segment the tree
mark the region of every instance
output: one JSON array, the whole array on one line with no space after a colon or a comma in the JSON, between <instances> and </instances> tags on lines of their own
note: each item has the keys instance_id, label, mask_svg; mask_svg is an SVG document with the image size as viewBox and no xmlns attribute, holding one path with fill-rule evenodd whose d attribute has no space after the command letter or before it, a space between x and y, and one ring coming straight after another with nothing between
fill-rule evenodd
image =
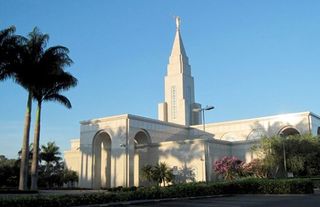
<instances>
[{"instance_id":1,"label":"tree","mask_svg":"<svg viewBox=\"0 0 320 207\"><path fill-rule=\"evenodd\" d=\"M214 165L214 170L220 175L222 175L225 180L232 180L236 178L241 176L242 172L242 165L244 164L243 161L242 161L237 158L233 156L232 157L226 156L221 159L216 161Z\"/></svg>"},{"instance_id":2,"label":"tree","mask_svg":"<svg viewBox=\"0 0 320 207\"><path fill-rule=\"evenodd\" d=\"M7 159L4 155L0 155L0 178L1 176L0 183L0 187L16 187L18 184L19 168L18 161L14 159Z\"/></svg>"},{"instance_id":3,"label":"tree","mask_svg":"<svg viewBox=\"0 0 320 207\"><path fill-rule=\"evenodd\" d=\"M68 187L70 184L70 187L74 187L74 183L78 182L79 178L77 172L73 171L74 170L70 170L66 168L65 168L63 172L63 183L68 184Z\"/></svg>"},{"instance_id":4,"label":"tree","mask_svg":"<svg viewBox=\"0 0 320 207\"><path fill-rule=\"evenodd\" d=\"M149 181L147 182L152 182L153 180L153 166L148 164L144 166L141 169L141 175L142 179Z\"/></svg>"},{"instance_id":5,"label":"tree","mask_svg":"<svg viewBox=\"0 0 320 207\"><path fill-rule=\"evenodd\" d=\"M67 97L60 94L61 92L66 90L77 85L77 79L70 74L64 71L64 66L69 66L72 62L68 55L69 50L66 47L60 46L49 47L47 50L40 50L41 54L37 54L38 58L38 67L42 69L38 71L41 78L35 82L36 87L32 91L34 99L37 101L37 105L36 120L34 134L34 140L33 157L31 171L31 190L37 190L39 154L40 126L42 103L48 101L55 101L60 103L68 108L71 108L71 104ZM34 30L32 33L32 37L43 36L38 30Z\"/></svg>"},{"instance_id":6,"label":"tree","mask_svg":"<svg viewBox=\"0 0 320 207\"><path fill-rule=\"evenodd\" d=\"M170 169L169 168L165 162L160 162L160 164L155 165L153 174L154 176L154 180L158 182L160 186L162 182L165 187L167 182L168 183L172 181L173 177L172 170Z\"/></svg>"},{"instance_id":7,"label":"tree","mask_svg":"<svg viewBox=\"0 0 320 207\"><path fill-rule=\"evenodd\" d=\"M320 141L318 137L314 137L309 134L303 135L297 135L285 137L277 136L269 137L265 137L252 149L259 153L260 157L265 168L267 169L269 177L286 177L286 174L284 166L284 161L286 164L287 172L291 172L296 176L309 176L320 175L320 168L318 163L320 162Z\"/></svg>"},{"instance_id":8,"label":"tree","mask_svg":"<svg viewBox=\"0 0 320 207\"><path fill-rule=\"evenodd\" d=\"M150 182L153 181L157 183L161 186L162 182L165 187L167 182L168 183L172 181L173 179L173 174L171 169L169 169L169 168L165 162L161 162L160 164L156 164L155 166L149 165L145 165L142 169L142 177Z\"/></svg>"},{"instance_id":9,"label":"tree","mask_svg":"<svg viewBox=\"0 0 320 207\"><path fill-rule=\"evenodd\" d=\"M7 78L11 78L28 91L27 109L26 110L24 132L21 156L20 178L19 187L20 190L27 190L28 159L29 149L28 150L31 116L32 98L36 99L38 104L35 128L33 165L32 166L32 184L31 189L36 190L37 186L38 151L39 147L40 129L41 105L43 101L57 101L70 108L72 103L64 96L59 93L75 86L77 81L72 75L64 71L64 67L70 65L72 62L68 55L68 48L60 46L51 47L45 50L49 37L47 34L43 34L36 28L28 35L28 39L18 36L13 35L15 28L12 27L0 32L0 80Z\"/></svg>"},{"instance_id":10,"label":"tree","mask_svg":"<svg viewBox=\"0 0 320 207\"><path fill-rule=\"evenodd\" d=\"M43 175L42 175L45 179L46 184L47 182L47 187L52 187L52 185L56 183L56 184L61 185L63 182L63 177L62 179L63 174L63 170L64 166L62 162L61 152L59 151L59 147L54 143L56 142L49 142L45 145L42 145L41 150L40 157L41 155L41 160L45 162L45 163L42 170Z\"/></svg>"},{"instance_id":11,"label":"tree","mask_svg":"<svg viewBox=\"0 0 320 207\"><path fill-rule=\"evenodd\" d=\"M62 160L61 155L60 157L61 153L59 150L59 147L54 143L56 142L49 142L45 145L42 145L41 148L41 158L46 164L46 166L53 165L59 165L61 160Z\"/></svg>"},{"instance_id":12,"label":"tree","mask_svg":"<svg viewBox=\"0 0 320 207\"><path fill-rule=\"evenodd\" d=\"M13 80L23 87L29 92L28 96L27 105L25 116L25 122L24 127L22 148L20 168L19 183L19 190L27 190L28 164L28 157L29 151L28 147L29 143L29 135L31 118L32 98L31 88L33 83L32 80L35 79L34 74L28 69L33 68L32 59L38 58L34 56L34 51L38 50L37 43L41 43L41 39L37 39L37 41L28 41L29 44L26 44L26 38L19 36L13 35L15 28L11 27L7 29L0 32L0 48L1 53L0 64L0 80L3 80L7 78L13 78Z\"/></svg>"},{"instance_id":13,"label":"tree","mask_svg":"<svg viewBox=\"0 0 320 207\"><path fill-rule=\"evenodd\" d=\"M7 78L12 77L14 71L10 71L10 65L18 61L20 49L22 48L22 44L25 40L26 39L21 36L15 35L15 28L16 27L12 26L8 28L0 31L0 81L2 81L6 79Z\"/></svg>"}]
</instances>

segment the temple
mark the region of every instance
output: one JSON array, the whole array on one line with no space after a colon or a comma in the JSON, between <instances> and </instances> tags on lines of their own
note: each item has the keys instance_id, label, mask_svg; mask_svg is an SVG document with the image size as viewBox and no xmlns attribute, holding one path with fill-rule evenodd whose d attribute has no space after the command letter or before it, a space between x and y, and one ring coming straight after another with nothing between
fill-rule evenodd
<instances>
[{"instance_id":1,"label":"temple","mask_svg":"<svg viewBox=\"0 0 320 207\"><path fill-rule=\"evenodd\" d=\"M70 169L77 171L79 175L79 187L96 189L123 186L134 186L147 185L141 177L140 168L147 164L153 164L164 162L174 171L175 177L179 182L202 181L210 181L216 179L216 175L213 170L213 162L224 156L235 156L244 161L249 162L257 156L251 149L263 136L303 134L310 133L318 136L320 132L320 117L313 113L309 112L294 113L232 121L205 124L201 123L201 105L195 102L194 80L191 74L191 68L180 33L181 27L180 18L176 17L176 32L165 78L164 95L164 102L158 105L158 119L154 119L128 114L87 120L80 122L80 139L71 140L71 149L64 153L66 166Z\"/></svg>"}]
</instances>

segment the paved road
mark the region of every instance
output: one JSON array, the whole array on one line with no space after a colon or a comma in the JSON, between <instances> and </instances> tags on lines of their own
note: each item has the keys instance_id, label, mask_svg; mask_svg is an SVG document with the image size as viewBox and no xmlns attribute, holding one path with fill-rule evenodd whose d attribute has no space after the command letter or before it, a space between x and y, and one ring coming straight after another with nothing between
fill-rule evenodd
<instances>
[{"instance_id":1,"label":"paved road","mask_svg":"<svg viewBox=\"0 0 320 207\"><path fill-rule=\"evenodd\" d=\"M176 201L160 202L144 204L140 204L130 205L130 207L155 207L153 206L160 207L320 207L320 194L313 194L311 195L237 195L229 197L211 198L202 199L184 200Z\"/></svg>"}]
</instances>

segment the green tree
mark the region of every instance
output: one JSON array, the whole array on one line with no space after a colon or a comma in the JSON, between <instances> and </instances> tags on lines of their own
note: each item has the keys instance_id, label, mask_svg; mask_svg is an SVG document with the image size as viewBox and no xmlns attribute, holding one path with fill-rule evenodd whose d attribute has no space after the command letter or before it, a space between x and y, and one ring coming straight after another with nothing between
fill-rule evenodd
<instances>
[{"instance_id":1,"label":"green tree","mask_svg":"<svg viewBox=\"0 0 320 207\"><path fill-rule=\"evenodd\" d=\"M18 160L12 159L7 159L4 155L0 155L0 178L1 176L0 183L0 187L16 187L18 184L19 169L19 165Z\"/></svg>"},{"instance_id":2,"label":"green tree","mask_svg":"<svg viewBox=\"0 0 320 207\"><path fill-rule=\"evenodd\" d=\"M28 97L25 118L22 146L21 161L20 165L19 186L19 190L27 190L28 164L28 157L29 151L28 147L29 143L29 136L31 116L32 101L32 97L31 88L33 87L32 80L34 75L29 68L33 68L32 65L33 50L29 47L27 45L31 46L34 50L38 50L34 41L32 44L26 44L26 38L19 36L13 35L15 28L11 27L0 32L0 48L1 53L0 64L0 80L3 80L7 78L13 78L13 80L23 87L29 92Z\"/></svg>"},{"instance_id":3,"label":"green tree","mask_svg":"<svg viewBox=\"0 0 320 207\"><path fill-rule=\"evenodd\" d=\"M151 183L153 180L153 166L148 164L144 166L141 169L141 176L143 180L146 180Z\"/></svg>"},{"instance_id":4,"label":"green tree","mask_svg":"<svg viewBox=\"0 0 320 207\"><path fill-rule=\"evenodd\" d=\"M60 148L54 143L56 142L49 142L45 145L42 145L41 148L41 152L40 157L41 155L41 160L43 160L44 161L46 166L53 165L59 165L61 160L62 160L61 156L61 152L59 150Z\"/></svg>"},{"instance_id":5,"label":"green tree","mask_svg":"<svg viewBox=\"0 0 320 207\"><path fill-rule=\"evenodd\" d=\"M67 107L67 108L71 108L71 104L67 97L61 95L61 92L67 90L72 87L75 87L77 83L77 79L70 74L64 71L65 66L69 66L72 62L72 61L68 55L69 50L65 47L61 46L55 46L49 48L45 50L39 50L40 54L37 54L38 58L38 66L36 66L42 70L38 71L41 78L35 82L36 86L32 91L34 99L37 101L37 105L36 120L34 134L34 140L33 157L31 171L31 190L37 190L38 171L39 155L40 125L42 106L42 102L53 101L58 102ZM35 38L45 36L36 29L30 34Z\"/></svg>"},{"instance_id":6,"label":"green tree","mask_svg":"<svg viewBox=\"0 0 320 207\"><path fill-rule=\"evenodd\" d=\"M29 137L31 117L32 98L36 99L38 104L35 128L33 165L31 170L32 174L32 184L31 189L35 190L37 186L38 151L39 147L40 129L41 103L45 101L57 101L63 104L69 108L71 107L70 101L60 93L76 85L77 81L73 76L68 73L64 72L64 67L69 65L73 62L69 57L67 48L60 46L51 47L45 50L49 37L47 34L43 34L36 28L28 35L28 39L20 36L13 35L15 28L11 27L0 32L0 80L11 78L28 91L27 107L25 117L24 133L22 147L21 158L19 190L27 190L28 164L29 146Z\"/></svg>"},{"instance_id":7,"label":"green tree","mask_svg":"<svg viewBox=\"0 0 320 207\"><path fill-rule=\"evenodd\" d=\"M74 187L74 183L78 182L79 178L77 172L73 171L74 170L70 170L66 168L65 168L63 172L63 183L68 184L68 187L70 183L71 186L69 187Z\"/></svg>"},{"instance_id":8,"label":"green tree","mask_svg":"<svg viewBox=\"0 0 320 207\"><path fill-rule=\"evenodd\" d=\"M314 137L309 134L303 135L297 135L285 137L277 136L270 137L266 137L262 138L260 142L252 149L259 154L263 164L266 169L267 169L269 177L281 177L285 176L285 170L284 163L286 163L287 171L292 172L296 176L309 176L320 175L320 168L318 164L320 161L320 142L318 137Z\"/></svg>"},{"instance_id":9,"label":"green tree","mask_svg":"<svg viewBox=\"0 0 320 207\"><path fill-rule=\"evenodd\" d=\"M10 70L12 65L19 60L19 53L22 47L22 45L25 40L26 39L22 37L14 34L16 30L14 26L10 27L0 31L0 81L2 81L6 79L7 78L12 77L13 73L14 72Z\"/></svg>"},{"instance_id":10,"label":"green tree","mask_svg":"<svg viewBox=\"0 0 320 207\"><path fill-rule=\"evenodd\" d=\"M168 165L164 162L160 162L160 164L155 165L153 171L153 175L154 181L157 181L160 186L162 182L165 187L167 182L168 183L171 182L173 178L173 174L171 169L169 169Z\"/></svg>"},{"instance_id":11,"label":"green tree","mask_svg":"<svg viewBox=\"0 0 320 207\"><path fill-rule=\"evenodd\" d=\"M41 160L45 162L42 168L42 176L45 180L47 187L52 187L53 184L56 184L61 185L63 182L63 172L64 166L62 162L61 152L59 151L59 147L54 143L56 142L49 142L45 145L42 145L41 150L40 157L41 155Z\"/></svg>"},{"instance_id":12,"label":"green tree","mask_svg":"<svg viewBox=\"0 0 320 207\"><path fill-rule=\"evenodd\" d=\"M161 186L162 182L164 186L173 180L173 175L172 171L165 162L161 162L160 164L152 165L146 165L142 167L141 171L142 175L141 173L142 178L150 182L154 182Z\"/></svg>"}]
</instances>

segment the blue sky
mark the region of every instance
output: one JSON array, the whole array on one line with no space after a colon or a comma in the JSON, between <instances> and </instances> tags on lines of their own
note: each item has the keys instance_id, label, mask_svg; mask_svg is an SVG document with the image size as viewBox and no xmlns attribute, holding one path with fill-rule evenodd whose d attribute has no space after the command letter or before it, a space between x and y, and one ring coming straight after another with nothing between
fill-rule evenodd
<instances>
[{"instance_id":1,"label":"blue sky","mask_svg":"<svg viewBox=\"0 0 320 207\"><path fill-rule=\"evenodd\" d=\"M79 85L64 94L72 100L73 108L69 110L56 103L45 103L43 107L41 142L56 141L63 151L69 148L69 139L79 137L79 121L112 115L128 113L157 118L157 104L163 100L163 82L175 32L174 15L179 15L182 20L181 33L195 80L196 101L204 105L214 105L216 109L206 113L207 122L211 122L247 118L291 112L311 111L320 114L319 84L320 68L320 2L315 0L300 1L288 0L228 0L224 1L210 0L193 1L173 0L100 1L96 0L58 1L50 1L0 0L0 30L15 24L18 34L26 35L37 25L42 32L50 34L49 46L60 44L69 48L74 64L66 69L79 79ZM27 96L26 91L9 80L0 83L0 153L12 158L16 157L21 145L24 115ZM30 137L33 141L33 127Z\"/></svg>"}]
</instances>

